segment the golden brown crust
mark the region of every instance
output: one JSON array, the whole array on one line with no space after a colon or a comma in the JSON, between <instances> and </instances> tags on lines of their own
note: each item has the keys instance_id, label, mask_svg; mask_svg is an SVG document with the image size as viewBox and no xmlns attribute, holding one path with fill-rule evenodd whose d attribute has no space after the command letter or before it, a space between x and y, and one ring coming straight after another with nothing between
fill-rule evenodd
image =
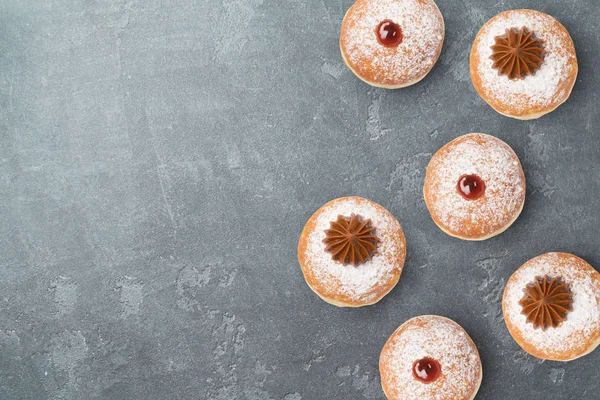
<instances>
[{"instance_id":1,"label":"golden brown crust","mask_svg":"<svg viewBox=\"0 0 600 400\"><path fill-rule=\"evenodd\" d=\"M404 235L400 224L384 207L367 199L351 196L333 200L323 206L312 215L302 231L298 245L298 260L307 283L312 290L328 303L342 307L358 307L376 303L394 288L400 277L406 256L406 244ZM321 241L325 236L324 230L329 227L330 220L338 215L349 215L352 212L371 219L381 242L373 259L357 267L334 262L330 253L325 252L326 245Z\"/></svg>"},{"instance_id":2,"label":"golden brown crust","mask_svg":"<svg viewBox=\"0 0 600 400\"><path fill-rule=\"evenodd\" d=\"M482 364L475 344L464 329L454 321L444 317L432 315L425 315L410 319L400 326L385 343L380 355L379 366L383 391L389 400L433 399L440 400L472 400L476 395L482 380ZM423 383L414 378L412 371L414 362L424 357L430 357L439 363L441 370L440 377L430 383Z\"/></svg>"},{"instance_id":3,"label":"golden brown crust","mask_svg":"<svg viewBox=\"0 0 600 400\"><path fill-rule=\"evenodd\" d=\"M522 9L502 12L491 19L481 28L472 46L470 57L470 73L474 87L480 96L496 111L508 117L526 120L538 118L554 110L568 99L576 80L578 67L574 44L566 28L551 16L538 11ZM534 76L528 76L522 80L517 79L512 81L506 76L497 76L497 71L492 68L493 62L489 58L492 53L491 48L495 36L499 35L507 29L524 27L535 32L536 36L544 40L545 58L540 68Z\"/></svg>"},{"instance_id":4,"label":"golden brown crust","mask_svg":"<svg viewBox=\"0 0 600 400\"><path fill-rule=\"evenodd\" d=\"M526 188L525 176L518 158L508 144L490 135L476 133L461 136L448 143L435 153L428 165L424 185L424 200L433 220L446 234L465 240L485 240L501 233L513 224L520 214L524 205ZM456 186L459 178L465 174L475 174L485 182L486 191L480 198L473 200L466 200L458 193Z\"/></svg>"},{"instance_id":5,"label":"golden brown crust","mask_svg":"<svg viewBox=\"0 0 600 400\"><path fill-rule=\"evenodd\" d=\"M568 253L546 253L528 261L513 274L507 283L502 300L502 308L505 322L510 334L523 350L538 358L559 361L568 361L578 358L591 352L600 344L600 274L586 262L580 258ZM518 303L525 293L521 292L531 280L543 275L561 278L573 292L573 309L566 316L566 320L556 328L550 327L544 331L533 326L522 313L522 306Z\"/></svg>"},{"instance_id":6,"label":"golden brown crust","mask_svg":"<svg viewBox=\"0 0 600 400\"><path fill-rule=\"evenodd\" d=\"M417 83L426 76L435 64L441 52L444 38L444 18L433 0L357 0L347 12L342 23L340 38L340 48L343 60L355 75L367 84L378 87L392 89L405 87ZM404 35L402 43L396 47L386 47L377 42L375 31L378 24L386 18L401 25Z\"/></svg>"}]
</instances>

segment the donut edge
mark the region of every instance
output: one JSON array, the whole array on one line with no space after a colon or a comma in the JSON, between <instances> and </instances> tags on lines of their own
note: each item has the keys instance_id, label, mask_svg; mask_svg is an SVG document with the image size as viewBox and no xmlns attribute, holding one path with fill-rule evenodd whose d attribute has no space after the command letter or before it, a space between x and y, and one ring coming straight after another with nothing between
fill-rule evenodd
<instances>
[{"instance_id":1,"label":"donut edge","mask_svg":"<svg viewBox=\"0 0 600 400\"><path fill-rule=\"evenodd\" d=\"M392 339L399 330L417 318L425 318L430 317L443 319L459 327L465 334L468 340L477 354L477 358L479 361L479 380L475 387L474 386L472 397L464 400L474 400L480 388L483 378L483 364L477 346L472 339L468 332L459 324L450 318L438 315L429 314L412 317L403 323L389 336L381 350L379 360L379 365L380 381L384 394L388 400L398 400L391 397L386 390L383 379L381 379L381 373L383 366L382 356L384 351L388 348Z\"/></svg>"},{"instance_id":2,"label":"donut edge","mask_svg":"<svg viewBox=\"0 0 600 400\"><path fill-rule=\"evenodd\" d=\"M547 252L534 257L532 257L515 270L506 283L502 298L502 312L505 325L511 337L522 350L534 357L544 360L566 362L575 360L591 353L600 345L600 335L595 341L591 341L590 344L578 353L569 352L562 357L557 357L549 355L542 351L536 350L533 346L523 342L516 333L517 329L506 317L507 297L508 287L514 275L524 266L530 261L536 258L552 253L558 254L561 257L575 257L585 262L585 264L598 273L587 261L571 253L559 252Z\"/></svg>"},{"instance_id":3,"label":"donut edge","mask_svg":"<svg viewBox=\"0 0 600 400\"><path fill-rule=\"evenodd\" d=\"M532 120L537 119L554 111L568 100L571 95L577 80L579 68L576 50L573 40L569 32L564 25L553 16L538 10L528 9L516 9L512 10L505 10L493 16L484 23L476 35L471 48L469 59L469 66L471 81L473 86L478 94L490 107L503 116L520 120ZM483 89L479 76L476 71L477 67L477 62L480 58L477 52L477 45L481 39L480 35L485 27L493 20L500 15L510 11L530 11L545 14L553 18L558 24L563 32L567 34L569 40L572 45L574 58L573 67L568 80L572 81L570 85L563 88L568 90L563 100L553 106L546 107L537 112L511 113L499 110L496 106L491 103L489 98ZM506 105L506 108L510 109L511 105Z\"/></svg>"},{"instance_id":4,"label":"donut edge","mask_svg":"<svg viewBox=\"0 0 600 400\"><path fill-rule=\"evenodd\" d=\"M434 0L430 0L439 14L442 26L442 34L441 45L435 60L430 69L418 78L403 84L395 85L385 85L369 80L362 76L356 71L352 67L349 62L342 46L341 33L341 27L340 30L339 46L342 58L345 64L355 76L365 83L371 86L384 89L391 89L389 90L405 88L416 84L428 76L430 72L434 69L441 55L445 41L445 30L446 32L445 21L443 15L437 4ZM342 28L347 17L355 3L346 11L346 12L342 20Z\"/></svg>"},{"instance_id":5,"label":"donut edge","mask_svg":"<svg viewBox=\"0 0 600 400\"><path fill-rule=\"evenodd\" d=\"M373 305L379 302L395 288L399 281L405 265L407 254L406 237L400 223L392 213L380 204L368 199L358 196L343 196L329 201L315 211L306 223L302 231L298 244L298 259L305 282L314 293L324 301L337 307L359 308L360 307ZM306 265L304 261L304 254L306 249L309 236L311 232L309 228L311 221L315 221L322 210L333 203L344 199L357 199L369 202L388 212L391 216L395 218L399 225L400 239L403 245L402 259L399 265L399 272L396 278L389 281L389 289L377 294L376 298L372 301L344 301L323 295L315 288L307 276L305 272Z\"/></svg>"},{"instance_id":6,"label":"donut edge","mask_svg":"<svg viewBox=\"0 0 600 400\"><path fill-rule=\"evenodd\" d=\"M483 241L494 237L504 232L514 224L520 216L524 208L527 196L526 191L526 177L520 160L518 156L509 144L497 137L489 134L483 133L472 132L457 137L448 142L438 149L432 156L426 168L423 190L423 196L426 207L428 210L431 218L441 231L449 236L466 241ZM432 214L427 201L427 189L426 191L427 174L431 161L436 154L451 143L460 138L474 134L489 137L502 142L510 149L512 153L519 162L520 169L523 180L523 185L525 192L520 208L515 214L514 218L506 223L505 225L493 232L487 235L481 236L466 236L451 232L437 221Z\"/></svg>"}]
</instances>

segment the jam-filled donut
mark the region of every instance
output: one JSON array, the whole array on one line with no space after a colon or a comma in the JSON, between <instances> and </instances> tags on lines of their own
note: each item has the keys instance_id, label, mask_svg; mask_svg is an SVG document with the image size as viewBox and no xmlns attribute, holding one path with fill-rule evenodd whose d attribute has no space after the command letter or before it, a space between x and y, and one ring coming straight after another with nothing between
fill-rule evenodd
<instances>
[{"instance_id":1,"label":"jam-filled donut","mask_svg":"<svg viewBox=\"0 0 600 400\"><path fill-rule=\"evenodd\" d=\"M569 361L590 353L600 344L600 274L586 262L580 258L568 253L546 253L530 260L518 269L508 281L504 292L502 304L504 319L510 334L525 351L537 358L560 361Z\"/></svg>"},{"instance_id":2,"label":"jam-filled donut","mask_svg":"<svg viewBox=\"0 0 600 400\"><path fill-rule=\"evenodd\" d=\"M502 12L487 22L480 30L473 44L470 57L470 69L473 85L481 97L498 112L506 116L525 120L538 118L554 110L569 97L576 80L578 67L574 44L567 30L552 16L533 10L520 9Z\"/></svg>"},{"instance_id":3,"label":"jam-filled donut","mask_svg":"<svg viewBox=\"0 0 600 400\"><path fill-rule=\"evenodd\" d=\"M304 276L310 288L326 302L341 307L357 307L374 304L390 292L399 280L406 256L406 243L402 228L394 216L381 205L361 197L344 197L329 202L316 211L306 224L300 238L298 246L298 259Z\"/></svg>"},{"instance_id":4,"label":"jam-filled donut","mask_svg":"<svg viewBox=\"0 0 600 400\"><path fill-rule=\"evenodd\" d=\"M426 205L435 223L447 234L465 240L484 240L499 234L508 228L518 217L524 205L526 188L525 177L518 157L506 143L492 136L479 133L471 133L457 138L442 147L432 158L427 168L424 187L424 196Z\"/></svg>"},{"instance_id":5,"label":"jam-filled donut","mask_svg":"<svg viewBox=\"0 0 600 400\"><path fill-rule=\"evenodd\" d=\"M425 77L433 67L440 55L444 39L444 23L442 15L433 0L357 0L350 8L343 20L340 38L340 46L343 59L356 76L370 85L389 89L406 87L416 83Z\"/></svg>"},{"instance_id":6,"label":"jam-filled donut","mask_svg":"<svg viewBox=\"0 0 600 400\"><path fill-rule=\"evenodd\" d=\"M482 380L482 365L477 348L465 330L452 320L440 316L426 315L413 318L403 324L393 333L384 346L380 356L379 366L383 391L389 400L469 400L474 399Z\"/></svg>"}]
</instances>

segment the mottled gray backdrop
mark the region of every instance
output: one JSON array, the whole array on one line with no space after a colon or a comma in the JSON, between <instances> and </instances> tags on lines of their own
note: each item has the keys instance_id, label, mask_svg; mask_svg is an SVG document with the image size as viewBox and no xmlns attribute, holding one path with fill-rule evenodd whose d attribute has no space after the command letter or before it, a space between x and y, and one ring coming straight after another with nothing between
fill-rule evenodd
<instances>
[{"instance_id":1,"label":"mottled gray backdrop","mask_svg":"<svg viewBox=\"0 0 600 400\"><path fill-rule=\"evenodd\" d=\"M525 354L510 337L502 321L500 299L507 277L528 258L553 250L572 252L599 266L599 174L600 8L596 0L438 0L448 28L441 58L429 76L415 87L394 91L372 89L355 78L344 66L338 51L338 29L351 0L0 0L0 399L219 399L276 400L384 399L378 375L378 354L386 339L405 319L430 312L453 318L469 332L480 350L485 373L478 399L598 399L600 350L571 363L542 362ZM570 100L550 115L532 123L508 119L492 111L472 89L468 69L469 48L480 26L499 11L521 7L535 8L555 15L571 32L579 55L580 75ZM385 206L399 219L407 235L408 257L399 285L379 304L361 309L339 309L322 302L306 286L296 259L297 240L305 222L316 209L333 198L349 194L367 197ZM521 218L505 234L482 243L467 243L445 236L431 221L421 195L425 168L433 152L453 138L469 132L491 133L510 143L521 158L528 181L527 203Z\"/></svg>"}]
</instances>

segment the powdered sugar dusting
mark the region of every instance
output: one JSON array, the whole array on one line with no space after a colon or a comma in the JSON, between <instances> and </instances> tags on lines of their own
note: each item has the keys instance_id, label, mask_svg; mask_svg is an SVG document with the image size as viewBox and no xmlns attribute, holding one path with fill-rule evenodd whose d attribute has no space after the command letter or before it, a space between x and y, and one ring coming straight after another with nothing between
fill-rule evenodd
<instances>
[{"instance_id":1,"label":"powdered sugar dusting","mask_svg":"<svg viewBox=\"0 0 600 400\"><path fill-rule=\"evenodd\" d=\"M458 324L446 318L437 316L420 316L407 321L392 335L381 354L380 367L385 391L389 399L411 399L454 400L471 399L477 390L482 377L481 372L481 363L478 352L468 335ZM441 374L439 378L428 384L422 383L413 377L412 368L414 362L425 357L429 357L438 361L441 367Z\"/></svg>"},{"instance_id":2,"label":"powdered sugar dusting","mask_svg":"<svg viewBox=\"0 0 600 400\"><path fill-rule=\"evenodd\" d=\"M333 202L323 208L317 218L314 230L309 236L306 250L307 264L311 266L313 274L325 287L336 287L344 295L354 300L359 300L367 302L376 300L379 287L389 282L393 277L401 272L403 265L398 265L398 255L404 251L404 242L398 239L398 235L401 230L400 225L392 214L368 200L356 197L347 197ZM361 215L364 219L371 219L373 225L376 229L375 233L381 241L378 246L377 252L370 261L356 267L349 265L345 266L333 260L330 253L325 252L325 245L322 240L326 237L325 230L330 227L330 222L336 220L338 215L349 216L353 213Z\"/></svg>"},{"instance_id":3,"label":"powdered sugar dusting","mask_svg":"<svg viewBox=\"0 0 600 400\"><path fill-rule=\"evenodd\" d=\"M576 57L569 35L561 29L557 29L557 21L551 16L540 12L529 10L512 10L499 14L488 22L482 29L478 36L479 40L477 47L479 58L477 73L481 79L481 86L491 101L509 106L518 112L526 111L538 107L545 107L562 103L570 95L570 90L561 89L560 84L567 80L572 72L573 67L570 61ZM540 68L533 76L512 80L504 75L499 75L497 70L492 68L493 61L489 58L492 54L491 46L495 44L494 37L505 34L505 29L526 27L535 34L537 38L544 40L545 58Z\"/></svg>"},{"instance_id":4,"label":"powdered sugar dusting","mask_svg":"<svg viewBox=\"0 0 600 400\"><path fill-rule=\"evenodd\" d=\"M562 253L548 253L530 260L515 272L507 284L504 302L505 317L519 332L527 343L549 355L559 355L574 351L579 352L585 350L592 342L600 337L600 283L598 273L580 258ZM533 328L533 324L526 322L526 316L521 314L523 308L518 303L524 294L523 289L538 276L560 277L569 287L573 295L573 310L567 314L567 319L556 328L549 328L545 331Z\"/></svg>"},{"instance_id":5,"label":"powdered sugar dusting","mask_svg":"<svg viewBox=\"0 0 600 400\"><path fill-rule=\"evenodd\" d=\"M444 26L442 16L434 2L430 0L358 0L348 12L342 29L341 44L353 69L363 76L368 76L377 83L391 85L399 85L420 79L430 71L440 54L444 36ZM375 31L380 22L388 18L401 26L403 37L402 43L396 47L385 47L378 42Z\"/></svg>"},{"instance_id":6,"label":"powdered sugar dusting","mask_svg":"<svg viewBox=\"0 0 600 400\"><path fill-rule=\"evenodd\" d=\"M501 140L489 135L474 133L457 138L438 151L432 158L427 169L425 198L427 206L434 219L448 231L459 236L476 237L489 236L513 221L518 215L524 203L526 185L519 159L509 146ZM475 174L484 181L486 187L484 195L474 200L467 200L458 193L457 184L461 176Z\"/></svg>"}]
</instances>

